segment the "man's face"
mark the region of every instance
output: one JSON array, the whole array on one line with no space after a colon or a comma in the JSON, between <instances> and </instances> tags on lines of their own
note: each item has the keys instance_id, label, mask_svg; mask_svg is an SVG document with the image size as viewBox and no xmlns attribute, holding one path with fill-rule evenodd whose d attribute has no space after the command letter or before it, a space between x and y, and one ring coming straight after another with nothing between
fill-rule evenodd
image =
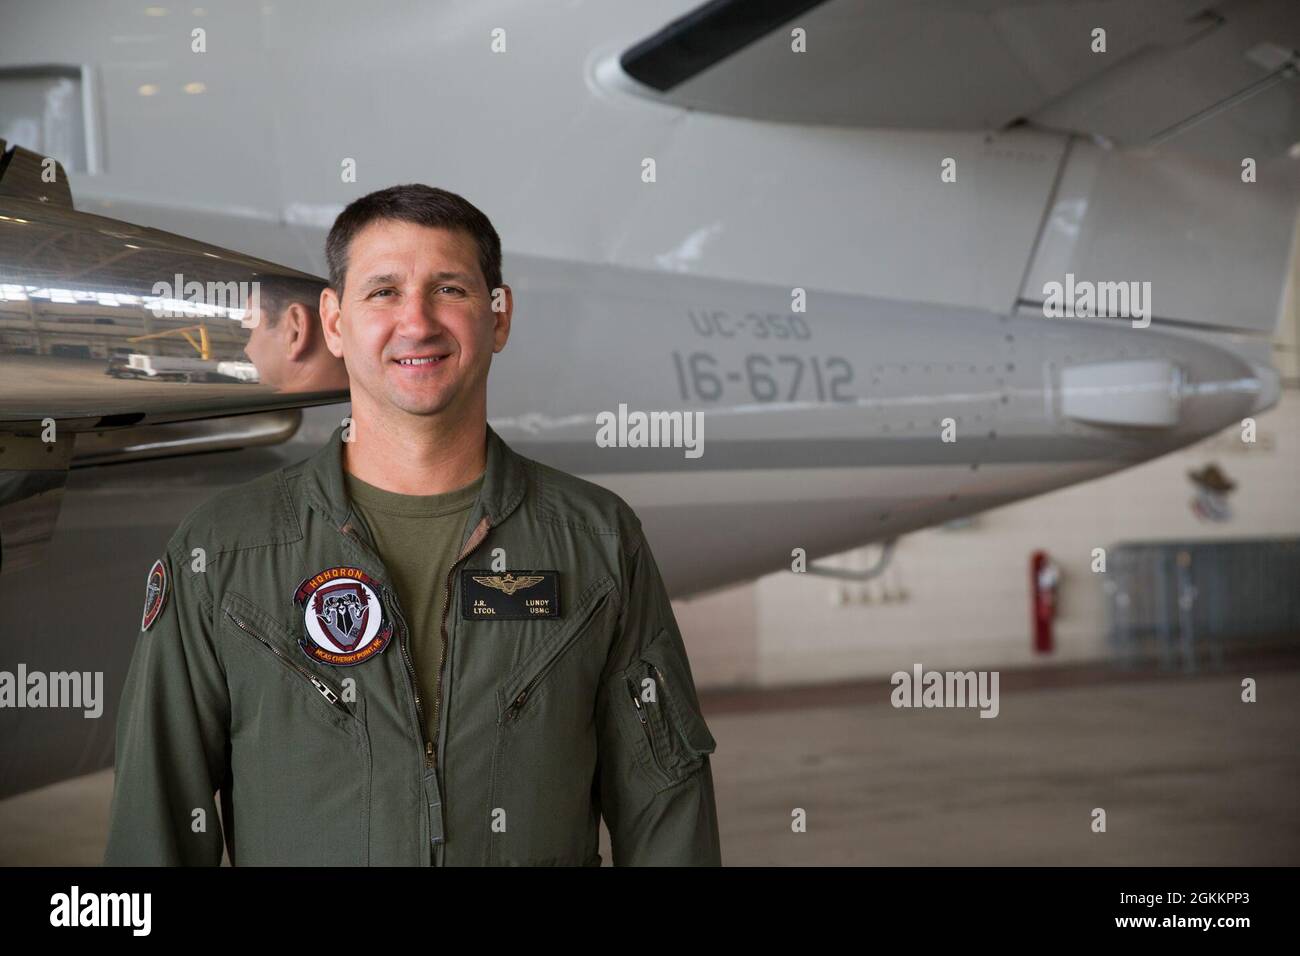
<instances>
[{"instance_id":1,"label":"man's face","mask_svg":"<svg viewBox=\"0 0 1300 956\"><path fill-rule=\"evenodd\" d=\"M328 290L322 298L322 313L330 352L345 359L354 401L361 399L416 415L467 414L486 399L486 381L492 354L503 349L509 332L510 312L508 287L503 312L492 312L492 295L479 268L476 243L467 233L380 219L361 230L350 243L344 290Z\"/></svg>"}]
</instances>

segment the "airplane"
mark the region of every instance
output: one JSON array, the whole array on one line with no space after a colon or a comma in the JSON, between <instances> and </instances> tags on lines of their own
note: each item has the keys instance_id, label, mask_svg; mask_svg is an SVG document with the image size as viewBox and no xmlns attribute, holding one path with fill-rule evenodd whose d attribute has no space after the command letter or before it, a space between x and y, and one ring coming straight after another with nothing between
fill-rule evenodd
<instances>
[{"instance_id":1,"label":"airplane","mask_svg":"<svg viewBox=\"0 0 1300 956\"><path fill-rule=\"evenodd\" d=\"M493 364L488 421L518 452L610 487L638 511L672 597L686 597L789 568L796 549L815 559L1119 471L1196 442L1275 406L1281 383L1268 352L1292 255L1300 179L1296 7L1280 0L1100 2L994 0L967 8L899 0L764 3L526 3L348 5L334 0L192 6L114 5L90 15L69 0L5 4L0 56L0 470L0 669L103 671L110 698L102 719L0 710L0 796L112 765L115 700L133 647L146 570L181 517L215 492L311 454L348 413L344 393L279 393L248 371L244 304L188 298L185 283L222 287L324 275L323 236L350 199L392 183L422 181L452 189L484 208L501 232L516 309L511 341ZM606 446L596 441L600 415L700 413L702 448Z\"/></svg>"}]
</instances>

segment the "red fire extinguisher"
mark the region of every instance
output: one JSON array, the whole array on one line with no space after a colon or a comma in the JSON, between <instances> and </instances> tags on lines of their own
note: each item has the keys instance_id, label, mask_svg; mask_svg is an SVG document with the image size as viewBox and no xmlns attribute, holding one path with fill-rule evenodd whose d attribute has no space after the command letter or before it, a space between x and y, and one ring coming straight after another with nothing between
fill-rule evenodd
<instances>
[{"instance_id":1,"label":"red fire extinguisher","mask_svg":"<svg viewBox=\"0 0 1300 956\"><path fill-rule=\"evenodd\" d=\"M1053 649L1053 622L1056 611L1060 570L1043 549L1032 553L1030 565L1031 593L1031 613L1033 622L1034 648L1037 653L1051 653Z\"/></svg>"}]
</instances>

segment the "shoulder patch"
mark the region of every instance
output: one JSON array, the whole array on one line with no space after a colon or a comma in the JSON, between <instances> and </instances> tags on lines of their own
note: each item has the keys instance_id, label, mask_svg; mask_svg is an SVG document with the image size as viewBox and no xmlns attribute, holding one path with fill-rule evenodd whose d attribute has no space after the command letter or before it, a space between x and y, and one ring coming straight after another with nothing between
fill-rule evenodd
<instances>
[{"instance_id":1,"label":"shoulder patch","mask_svg":"<svg viewBox=\"0 0 1300 956\"><path fill-rule=\"evenodd\" d=\"M147 631L155 621L162 609L166 600L169 582L163 560L159 559L154 562L147 577L145 598L142 618L141 629Z\"/></svg>"}]
</instances>

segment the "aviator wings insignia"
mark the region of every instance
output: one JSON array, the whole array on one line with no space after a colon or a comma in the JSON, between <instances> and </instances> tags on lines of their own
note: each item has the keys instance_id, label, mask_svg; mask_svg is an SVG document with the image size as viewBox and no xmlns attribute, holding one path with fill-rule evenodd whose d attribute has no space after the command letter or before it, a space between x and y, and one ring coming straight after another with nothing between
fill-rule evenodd
<instances>
[{"instance_id":1,"label":"aviator wings insignia","mask_svg":"<svg viewBox=\"0 0 1300 956\"><path fill-rule=\"evenodd\" d=\"M503 591L507 595L512 595L517 591L531 587L544 580L543 575L525 575L517 578L508 572L504 575L482 576L474 576L473 580L480 584Z\"/></svg>"}]
</instances>

